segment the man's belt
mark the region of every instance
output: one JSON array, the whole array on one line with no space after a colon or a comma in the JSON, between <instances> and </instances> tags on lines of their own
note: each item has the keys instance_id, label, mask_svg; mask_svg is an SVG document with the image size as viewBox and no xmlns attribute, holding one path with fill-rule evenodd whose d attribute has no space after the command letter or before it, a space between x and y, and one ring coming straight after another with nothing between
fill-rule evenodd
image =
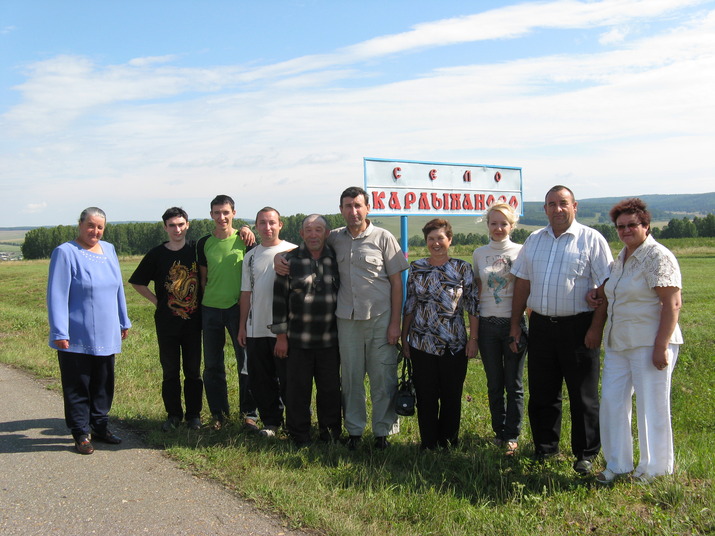
<instances>
[{"instance_id":1,"label":"man's belt","mask_svg":"<svg viewBox=\"0 0 715 536\"><path fill-rule=\"evenodd\" d=\"M573 322L586 316L589 316L593 314L593 311L579 313L575 315L565 316L550 316L542 315L536 312L532 312L532 316L540 317L554 324L565 323Z\"/></svg>"}]
</instances>

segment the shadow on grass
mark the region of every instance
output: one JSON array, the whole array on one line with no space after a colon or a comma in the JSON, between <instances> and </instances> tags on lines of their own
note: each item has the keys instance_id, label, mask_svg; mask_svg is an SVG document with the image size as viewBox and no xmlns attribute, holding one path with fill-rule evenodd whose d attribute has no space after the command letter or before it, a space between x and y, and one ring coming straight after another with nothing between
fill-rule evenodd
<instances>
[{"instance_id":1,"label":"shadow on grass","mask_svg":"<svg viewBox=\"0 0 715 536\"><path fill-rule=\"evenodd\" d=\"M581 478L572 469L573 460L563 454L543 462L537 462L532 459L533 451L523 447L515 457L508 457L488 440L473 434L464 434L458 447L447 450L421 451L417 443L403 443L399 435L393 438L387 450L374 449L372 436L366 435L358 449L351 451L344 445L315 442L307 447L297 448L284 434L268 439L246 431L234 422L219 432L204 428L199 431L191 431L183 427L168 433L159 432L160 423L154 422L146 440L158 447L190 449L200 455L208 450L225 449L238 458L260 460L274 468L293 472L318 469L322 486L369 493L379 490L393 490L394 494L417 495L428 491L446 494L471 503L496 505L533 500L544 495L593 487L595 483L593 477Z\"/></svg>"}]
</instances>

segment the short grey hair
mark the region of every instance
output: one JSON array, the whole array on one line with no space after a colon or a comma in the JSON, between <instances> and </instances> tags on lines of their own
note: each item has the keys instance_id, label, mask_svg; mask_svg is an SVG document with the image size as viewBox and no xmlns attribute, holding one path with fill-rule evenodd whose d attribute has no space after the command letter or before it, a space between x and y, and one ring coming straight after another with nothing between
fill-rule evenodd
<instances>
[{"instance_id":1,"label":"short grey hair","mask_svg":"<svg viewBox=\"0 0 715 536\"><path fill-rule=\"evenodd\" d=\"M324 225L327 230L330 230L330 226L326 218L323 216L319 214L310 214L304 218L301 224L301 228L304 228L305 224L309 222L311 222L315 220L322 220L322 221Z\"/></svg>"},{"instance_id":2,"label":"short grey hair","mask_svg":"<svg viewBox=\"0 0 715 536\"><path fill-rule=\"evenodd\" d=\"M79 223L83 223L88 217L92 216L96 216L100 217L106 221L106 216L105 212L101 209L97 207L89 207L84 209L80 215L79 219Z\"/></svg>"}]
</instances>

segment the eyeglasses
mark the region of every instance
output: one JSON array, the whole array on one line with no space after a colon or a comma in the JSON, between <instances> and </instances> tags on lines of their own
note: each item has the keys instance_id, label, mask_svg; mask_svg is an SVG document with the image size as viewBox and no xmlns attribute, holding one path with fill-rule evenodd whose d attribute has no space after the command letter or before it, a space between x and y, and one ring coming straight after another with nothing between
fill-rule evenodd
<instances>
[{"instance_id":1,"label":"eyeglasses","mask_svg":"<svg viewBox=\"0 0 715 536\"><path fill-rule=\"evenodd\" d=\"M629 230L633 230L643 224L641 222L637 223L633 222L625 225L617 225L615 226L618 231L624 231L627 227Z\"/></svg>"}]
</instances>

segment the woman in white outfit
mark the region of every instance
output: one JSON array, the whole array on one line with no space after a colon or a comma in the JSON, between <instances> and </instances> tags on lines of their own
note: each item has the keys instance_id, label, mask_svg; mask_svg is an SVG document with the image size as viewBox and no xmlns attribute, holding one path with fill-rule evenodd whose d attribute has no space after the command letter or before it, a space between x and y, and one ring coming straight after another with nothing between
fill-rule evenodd
<instances>
[{"instance_id":1,"label":"woman in white outfit","mask_svg":"<svg viewBox=\"0 0 715 536\"><path fill-rule=\"evenodd\" d=\"M670 395L672 374L683 339L677 322L681 305L681 275L677 261L673 254L650 235L650 215L642 201L636 198L622 201L611 208L610 215L625 246L613 264L611 275L604 288L608 311L608 321L604 336L605 354L600 412L601 442L607 468L596 476L599 483L608 484L620 476L631 472L634 467L631 427L632 398L634 391L637 399L637 418L640 453L640 459L632 478L648 483L656 476L674 473L674 456L670 409Z\"/></svg>"}]
</instances>

